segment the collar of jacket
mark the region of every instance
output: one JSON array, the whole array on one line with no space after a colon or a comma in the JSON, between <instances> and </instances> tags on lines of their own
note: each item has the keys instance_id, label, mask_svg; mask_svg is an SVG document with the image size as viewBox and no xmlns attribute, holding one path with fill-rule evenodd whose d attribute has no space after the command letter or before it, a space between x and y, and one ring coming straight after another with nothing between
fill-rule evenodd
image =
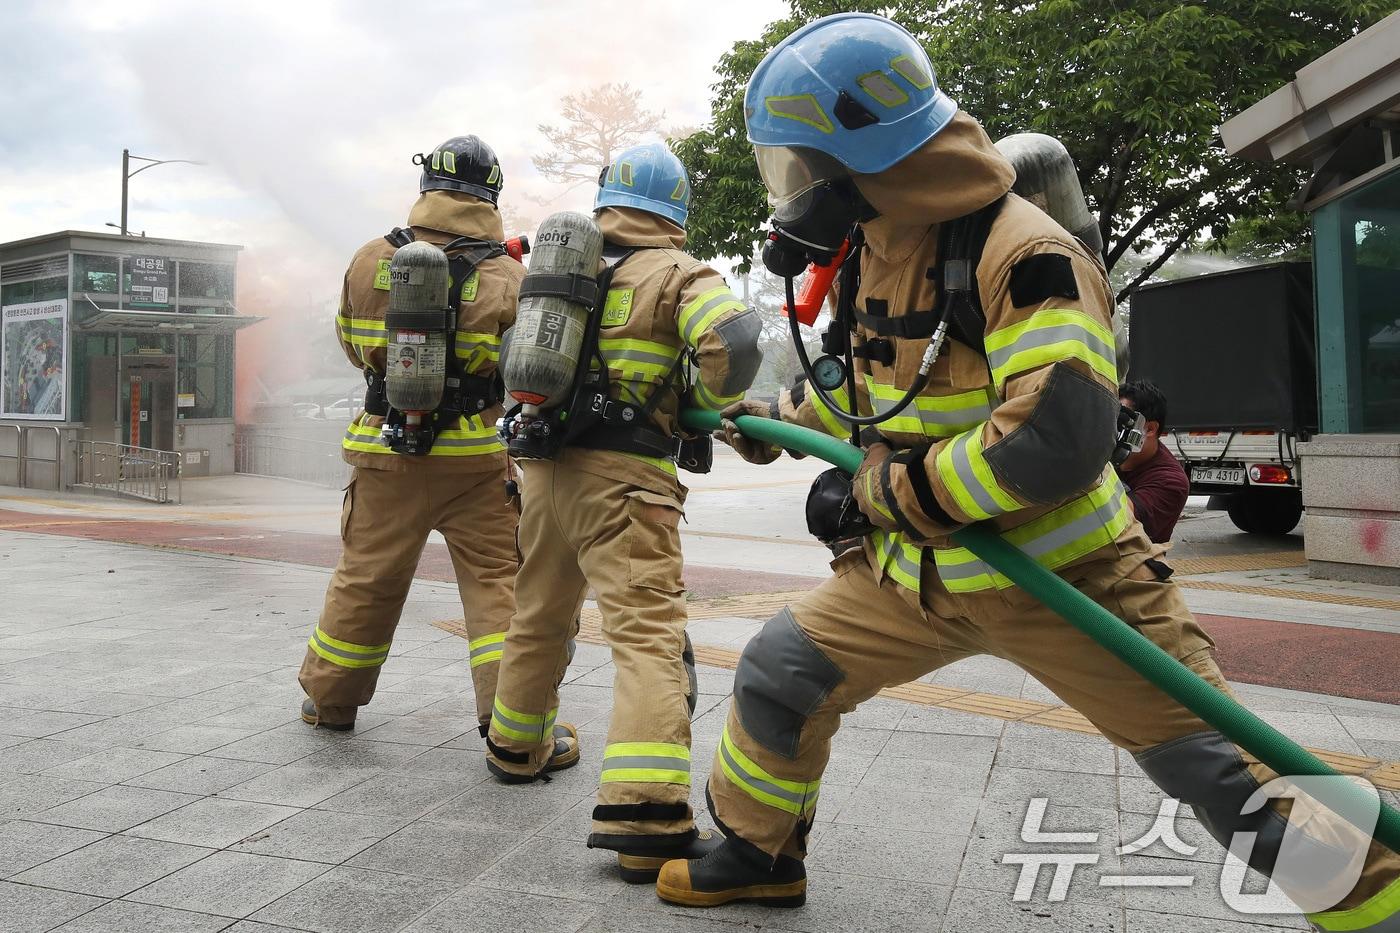
<instances>
[{"instance_id":1,"label":"collar of jacket","mask_svg":"<svg viewBox=\"0 0 1400 933\"><path fill-rule=\"evenodd\" d=\"M433 190L422 193L408 215L408 225L436 231L453 237L464 236L500 241L504 239L504 230L499 212L489 202L463 192Z\"/></svg>"},{"instance_id":2,"label":"collar of jacket","mask_svg":"<svg viewBox=\"0 0 1400 933\"><path fill-rule=\"evenodd\" d=\"M656 247L682 249L687 241L684 229L659 215L633 208L607 206L595 212L594 219L607 242L621 246L651 248Z\"/></svg>"},{"instance_id":3,"label":"collar of jacket","mask_svg":"<svg viewBox=\"0 0 1400 933\"><path fill-rule=\"evenodd\" d=\"M872 253L889 262L908 260L931 226L971 213L1005 195L1015 181L1015 170L993 145L980 123L960 109L946 128L905 159L881 173L852 176L859 191L880 215L874 220L861 225Z\"/></svg>"}]
</instances>

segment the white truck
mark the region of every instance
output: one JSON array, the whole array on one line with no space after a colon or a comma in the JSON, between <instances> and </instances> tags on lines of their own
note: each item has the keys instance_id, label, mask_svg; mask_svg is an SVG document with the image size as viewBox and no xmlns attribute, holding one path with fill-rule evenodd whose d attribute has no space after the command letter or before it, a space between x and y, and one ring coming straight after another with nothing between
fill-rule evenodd
<instances>
[{"instance_id":1,"label":"white truck","mask_svg":"<svg viewBox=\"0 0 1400 933\"><path fill-rule=\"evenodd\" d=\"M1211 507L1226 509L1233 523L1245 533L1280 535L1293 531L1302 516L1301 472L1295 446L1317 432L1318 410L1311 266L1304 262L1277 262L1143 286L1132 294L1130 316L1130 378L1154 381L1167 398L1168 424L1162 440L1187 470L1193 495L1211 495Z\"/></svg>"}]
</instances>

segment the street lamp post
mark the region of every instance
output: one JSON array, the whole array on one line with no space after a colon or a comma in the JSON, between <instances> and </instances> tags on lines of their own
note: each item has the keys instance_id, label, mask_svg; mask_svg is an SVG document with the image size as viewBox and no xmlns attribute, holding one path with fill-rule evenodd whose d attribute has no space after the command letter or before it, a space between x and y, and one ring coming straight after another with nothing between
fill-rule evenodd
<instances>
[{"instance_id":1,"label":"street lamp post","mask_svg":"<svg viewBox=\"0 0 1400 933\"><path fill-rule=\"evenodd\" d=\"M129 180L136 174L158 165L176 163L199 165L206 164L198 161L178 159L166 160L160 160L131 155L128 149L124 148L122 154L122 185L121 196L120 233L124 236L128 235L128 198ZM134 171L130 171L130 163L132 159L148 163L138 168Z\"/></svg>"}]
</instances>

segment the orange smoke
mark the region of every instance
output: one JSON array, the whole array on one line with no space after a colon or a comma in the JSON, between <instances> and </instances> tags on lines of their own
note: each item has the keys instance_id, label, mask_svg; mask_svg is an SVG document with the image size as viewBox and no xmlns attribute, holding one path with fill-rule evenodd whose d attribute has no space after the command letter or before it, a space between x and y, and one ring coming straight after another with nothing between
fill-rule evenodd
<instances>
[{"instance_id":1,"label":"orange smoke","mask_svg":"<svg viewBox=\"0 0 1400 933\"><path fill-rule=\"evenodd\" d=\"M309 377L314 343L326 339L316 328L331 332L332 321L317 321L307 302L306 289L289 288L282 276L270 270L254 249L240 255L237 271L237 293L240 313L258 316L266 319L237 332L235 383L235 419L239 424L251 421L258 405L268 401L269 394L280 387Z\"/></svg>"}]
</instances>

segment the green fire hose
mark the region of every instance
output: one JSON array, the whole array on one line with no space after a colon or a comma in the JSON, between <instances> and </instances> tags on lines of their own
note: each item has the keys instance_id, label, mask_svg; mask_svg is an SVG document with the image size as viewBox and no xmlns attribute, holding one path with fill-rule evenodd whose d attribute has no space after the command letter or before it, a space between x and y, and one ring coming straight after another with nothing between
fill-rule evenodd
<instances>
[{"instance_id":1,"label":"green fire hose","mask_svg":"<svg viewBox=\"0 0 1400 933\"><path fill-rule=\"evenodd\" d=\"M1336 776L1336 771L1208 683L1161 648L1056 575L1044 569L988 526L970 525L952 534L952 539L1032 595L1240 747L1283 776ZM735 420L743 435L820 458L854 475L864 455L859 448L816 431L771 419L743 416ZM1348 781L1330 782L1327 795L1317 798L1348 819L1359 822L1349 814L1366 814L1373 805L1363 791ZM1382 802L1373 838L1400 853L1400 814ZM718 430L719 416L713 411L685 410L681 422L691 430Z\"/></svg>"}]
</instances>

